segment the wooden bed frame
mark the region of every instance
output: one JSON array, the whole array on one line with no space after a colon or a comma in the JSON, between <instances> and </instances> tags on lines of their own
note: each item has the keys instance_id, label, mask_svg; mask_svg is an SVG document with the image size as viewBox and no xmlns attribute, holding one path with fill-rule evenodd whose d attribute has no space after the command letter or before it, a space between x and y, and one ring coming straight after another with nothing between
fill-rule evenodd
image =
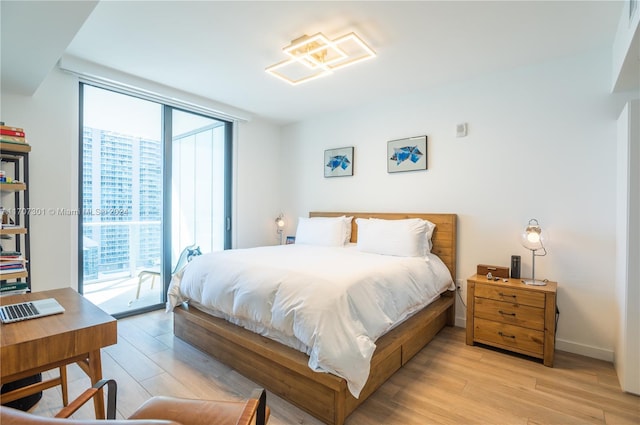
<instances>
[{"instance_id":1,"label":"wooden bed frame","mask_svg":"<svg viewBox=\"0 0 640 425\"><path fill-rule=\"evenodd\" d=\"M327 424L343 425L347 416L352 412L391 376L417 353L446 325L454 326L455 300L453 293L447 292L437 300L377 340L368 381L357 400L348 390L346 380L332 374L315 372L308 367L308 355L190 307L179 307L174 310L174 334L185 341L211 355L267 389L304 410ZM352 243L357 241L356 218L374 217L387 219L424 218L437 225L432 238L433 245L432 252L439 256L448 267L455 281L456 255L457 216L453 214L419 214L311 212L309 217L354 216L352 227Z\"/></svg>"}]
</instances>

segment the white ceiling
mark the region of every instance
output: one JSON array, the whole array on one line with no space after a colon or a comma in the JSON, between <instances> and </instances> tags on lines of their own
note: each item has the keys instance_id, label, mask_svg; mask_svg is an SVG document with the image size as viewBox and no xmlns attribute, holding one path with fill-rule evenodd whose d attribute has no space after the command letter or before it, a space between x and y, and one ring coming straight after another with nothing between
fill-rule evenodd
<instances>
[{"instance_id":1,"label":"white ceiling","mask_svg":"<svg viewBox=\"0 0 640 425\"><path fill-rule=\"evenodd\" d=\"M121 1L15 2L3 0L1 4L2 22L2 89L31 96L63 53L204 97L283 123L293 122L317 115L423 89L612 45L623 4L619 1L453 1L307 2ZM332 38L355 31L377 52L378 58L338 71L334 75L293 87L265 73L264 68L284 59L281 49L300 35L321 32Z\"/></svg>"}]
</instances>

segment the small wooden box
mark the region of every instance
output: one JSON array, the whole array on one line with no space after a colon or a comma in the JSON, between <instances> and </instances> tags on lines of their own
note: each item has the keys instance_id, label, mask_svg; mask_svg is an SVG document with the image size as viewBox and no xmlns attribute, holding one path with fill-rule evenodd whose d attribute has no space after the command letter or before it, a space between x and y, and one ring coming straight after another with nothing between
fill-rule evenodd
<instances>
[{"instance_id":1,"label":"small wooden box","mask_svg":"<svg viewBox=\"0 0 640 425\"><path fill-rule=\"evenodd\" d=\"M479 275L486 276L490 272L494 277L505 278L509 278L509 268L507 267L479 264L477 267L477 274Z\"/></svg>"}]
</instances>

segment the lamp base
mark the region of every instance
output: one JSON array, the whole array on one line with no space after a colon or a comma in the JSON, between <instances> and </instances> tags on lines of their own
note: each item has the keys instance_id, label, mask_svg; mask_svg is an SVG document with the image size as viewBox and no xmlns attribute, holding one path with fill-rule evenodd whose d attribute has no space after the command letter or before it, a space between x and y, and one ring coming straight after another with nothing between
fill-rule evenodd
<instances>
[{"instance_id":1,"label":"lamp base","mask_svg":"<svg viewBox=\"0 0 640 425\"><path fill-rule=\"evenodd\" d=\"M523 279L522 282L523 283L527 285L538 286L544 286L548 283L547 282L546 280L541 280Z\"/></svg>"}]
</instances>

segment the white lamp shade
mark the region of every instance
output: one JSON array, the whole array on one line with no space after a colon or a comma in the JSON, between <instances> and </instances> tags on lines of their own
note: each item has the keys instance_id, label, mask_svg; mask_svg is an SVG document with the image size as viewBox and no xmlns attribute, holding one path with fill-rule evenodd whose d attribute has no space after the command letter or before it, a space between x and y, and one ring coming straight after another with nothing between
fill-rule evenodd
<instances>
[{"instance_id":1,"label":"white lamp shade","mask_svg":"<svg viewBox=\"0 0 640 425\"><path fill-rule=\"evenodd\" d=\"M521 244L526 248L532 251L532 275L531 279L526 279L521 282L530 285L541 286L546 285L546 280L535 280L535 260L536 256L545 256L547 253L546 249L544 245L545 241L545 235L543 234L538 222L536 219L531 219L521 235ZM536 253L539 249L542 253Z\"/></svg>"},{"instance_id":2,"label":"white lamp shade","mask_svg":"<svg viewBox=\"0 0 640 425\"><path fill-rule=\"evenodd\" d=\"M521 244L526 248L533 251L543 249L545 241L545 236L542 231L536 220L532 219L529 224L524 230L521 235Z\"/></svg>"}]
</instances>

